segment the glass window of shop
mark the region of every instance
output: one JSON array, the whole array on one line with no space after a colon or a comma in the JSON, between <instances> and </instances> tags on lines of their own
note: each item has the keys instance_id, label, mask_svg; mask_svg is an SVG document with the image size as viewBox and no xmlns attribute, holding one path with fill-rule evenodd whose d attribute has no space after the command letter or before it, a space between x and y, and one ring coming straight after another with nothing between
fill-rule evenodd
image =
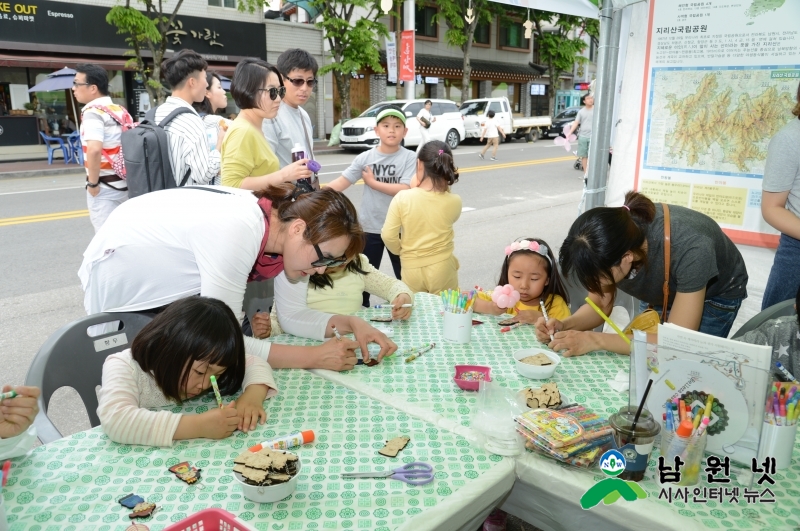
<instances>
[{"instance_id":1,"label":"glass window of shop","mask_svg":"<svg viewBox=\"0 0 800 531\"><path fill-rule=\"evenodd\" d=\"M10 115L12 110L19 111L24 110L24 103L28 102L27 90L28 86L26 69L21 67L8 67L6 68L0 68L0 116ZM21 94L24 93L24 98Z\"/></svg>"}]
</instances>

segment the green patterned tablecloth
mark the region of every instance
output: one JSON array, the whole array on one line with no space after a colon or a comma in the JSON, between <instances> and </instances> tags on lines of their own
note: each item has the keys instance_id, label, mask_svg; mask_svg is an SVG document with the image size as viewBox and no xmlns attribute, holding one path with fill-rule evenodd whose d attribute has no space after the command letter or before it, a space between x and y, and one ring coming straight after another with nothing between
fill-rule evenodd
<instances>
[{"instance_id":1,"label":"green patterned tablecloth","mask_svg":"<svg viewBox=\"0 0 800 531\"><path fill-rule=\"evenodd\" d=\"M434 341L437 347L409 364L399 356L395 356L374 367L358 366L351 371L340 373L322 370L312 372L403 410L414 416L471 437L470 420L477 393L462 391L453 381L456 364L472 364L490 366L492 380L514 391L530 386L538 387L545 381L528 379L517 373L512 355L517 350L540 346L532 327L524 326L503 334L496 322L503 317L476 315L484 324L473 327L471 343L462 345L443 341L441 336L442 322L440 298L427 294L416 294L412 320L377 326L392 326L394 340L401 350ZM776 503L746 503L741 495L739 503L719 502L700 503L668 502L657 499L662 489L652 480L656 475L656 452L650 462L648 480L640 483L649 494L648 500L631 503L619 503L601 508L614 518L632 525L636 522L658 528L669 522L668 528L693 529L800 529L800 446L796 446L792 468L773 475ZM616 392L607 384L620 370L629 371L629 357L605 352L594 352L581 357L565 358L552 379L570 402L578 402L608 416L627 403L629 394ZM517 475L537 495L577 510L579 497L601 477L598 473L565 468L551 460L529 453L517 460ZM276 342L291 344L315 344L305 339L285 335L275 338ZM390 311L369 309L358 313L363 317L386 316ZM744 486L733 483L730 487L738 487L744 493ZM702 483L699 488L719 486ZM546 510L555 506L542 503Z\"/></svg>"},{"instance_id":2,"label":"green patterned tablecloth","mask_svg":"<svg viewBox=\"0 0 800 531\"><path fill-rule=\"evenodd\" d=\"M122 530L130 525L129 510L115 501L132 492L159 506L154 515L140 522L157 531L203 508L218 507L228 510L256 530L381 529L432 529L439 523L491 506L510 489L514 479L512 463L473 447L462 437L304 371L275 371L280 393L268 402L268 422L250 435L241 433L222 441L186 440L166 449L112 443L98 427L37 448L28 456L13 460L11 479L2 492L11 531L87 531ZM274 436L312 428L318 436L315 442L297 449L303 467L295 494L279 503L259 504L245 499L231 472L232 459L248 447ZM416 488L394 480L341 480L342 472L393 468L417 460L432 463L436 472L434 483ZM168 472L168 467L185 460L202 469L202 479L195 485L187 485ZM387 438L409 434L412 443L394 460L377 454ZM202 397L172 411L201 412L215 406L213 397Z\"/></svg>"}]
</instances>

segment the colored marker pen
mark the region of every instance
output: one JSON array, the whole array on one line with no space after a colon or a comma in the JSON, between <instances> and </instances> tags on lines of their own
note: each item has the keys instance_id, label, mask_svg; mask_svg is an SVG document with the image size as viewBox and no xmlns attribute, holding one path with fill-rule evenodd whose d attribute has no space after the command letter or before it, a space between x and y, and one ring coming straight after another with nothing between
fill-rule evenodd
<instances>
[{"instance_id":1,"label":"colored marker pen","mask_svg":"<svg viewBox=\"0 0 800 531\"><path fill-rule=\"evenodd\" d=\"M215 375L210 375L210 382L212 386L219 408L223 408L222 398L219 389Z\"/></svg>"},{"instance_id":2,"label":"colored marker pen","mask_svg":"<svg viewBox=\"0 0 800 531\"><path fill-rule=\"evenodd\" d=\"M389 304L378 304L380 305L376 305L372 308L379 309L393 309L394 307L393 305ZM403 308L409 308L413 307L413 304L404 304L399 307Z\"/></svg>"},{"instance_id":3,"label":"colored marker pen","mask_svg":"<svg viewBox=\"0 0 800 531\"><path fill-rule=\"evenodd\" d=\"M0 401L7 399L15 398L15 397L19 395L13 390L7 392L0 394Z\"/></svg>"},{"instance_id":4,"label":"colored marker pen","mask_svg":"<svg viewBox=\"0 0 800 531\"><path fill-rule=\"evenodd\" d=\"M271 449L284 450L293 447L313 442L315 438L315 434L313 430L304 430L306 431L292 433L288 435L271 439L249 448L249 451L253 452L257 452L265 448Z\"/></svg>"}]
</instances>

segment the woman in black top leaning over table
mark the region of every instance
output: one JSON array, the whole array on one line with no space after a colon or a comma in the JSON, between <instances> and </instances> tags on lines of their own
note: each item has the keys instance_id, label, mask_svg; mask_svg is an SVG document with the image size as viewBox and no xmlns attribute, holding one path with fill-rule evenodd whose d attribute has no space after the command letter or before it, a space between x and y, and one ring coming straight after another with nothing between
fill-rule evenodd
<instances>
[{"instance_id":1,"label":"woman in black top leaning over table","mask_svg":"<svg viewBox=\"0 0 800 531\"><path fill-rule=\"evenodd\" d=\"M627 192L623 207L600 207L584 212L573 224L560 250L559 261L563 275L571 277L588 289L590 298L608 315L612 310L616 288L642 301L642 311L649 303L660 314L662 310L665 275L665 217L663 208L638 192ZM675 205L668 205L670 220L670 249L668 322L719 337L727 337L746 293L748 277L744 261L738 250L713 219L701 213ZM583 305L576 313L562 321L539 319L536 328L539 339L550 343L550 347L568 356L581 355L594 350L605 350L626 354L632 349L619 335L590 332L604 322L589 305ZM550 342L549 334L554 333L555 340Z\"/></svg>"}]
</instances>

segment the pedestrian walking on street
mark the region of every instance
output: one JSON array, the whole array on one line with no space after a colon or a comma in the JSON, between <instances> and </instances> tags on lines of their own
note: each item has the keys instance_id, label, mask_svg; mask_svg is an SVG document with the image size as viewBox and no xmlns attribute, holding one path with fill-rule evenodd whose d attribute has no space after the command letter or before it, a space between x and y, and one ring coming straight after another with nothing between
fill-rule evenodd
<instances>
[{"instance_id":1,"label":"pedestrian walking on street","mask_svg":"<svg viewBox=\"0 0 800 531\"><path fill-rule=\"evenodd\" d=\"M589 93L584 99L584 107L579 111L567 137L573 134L576 129L580 128L578 139L578 156L581 160L584 172L584 179L588 170L588 156L592 133L593 108L594 98L593 94Z\"/></svg>"},{"instance_id":2,"label":"pedestrian walking on street","mask_svg":"<svg viewBox=\"0 0 800 531\"><path fill-rule=\"evenodd\" d=\"M415 154L419 155L420 151L425 144L430 141L430 128L432 124L436 119L431 112L432 104L432 100L426 100L423 107L418 113L416 118L420 125L420 132L421 138Z\"/></svg>"},{"instance_id":3,"label":"pedestrian walking on street","mask_svg":"<svg viewBox=\"0 0 800 531\"><path fill-rule=\"evenodd\" d=\"M487 141L486 145L479 155L482 160L486 152L491 145L493 148L491 159L492 161L496 160L496 156L499 145L499 136L502 134L504 138L506 136L502 128L495 119L495 112L490 110L487 114L487 118L483 126L480 139L481 143L485 137Z\"/></svg>"}]
</instances>

